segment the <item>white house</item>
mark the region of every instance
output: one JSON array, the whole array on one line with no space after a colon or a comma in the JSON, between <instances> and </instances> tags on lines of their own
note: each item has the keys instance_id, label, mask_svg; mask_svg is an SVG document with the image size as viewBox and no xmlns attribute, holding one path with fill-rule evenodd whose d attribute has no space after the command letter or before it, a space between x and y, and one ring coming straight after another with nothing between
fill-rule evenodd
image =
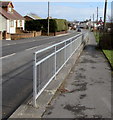
<instances>
[{"instance_id":1,"label":"white house","mask_svg":"<svg viewBox=\"0 0 113 120\"><path fill-rule=\"evenodd\" d=\"M4 32L5 31L8 33L13 34L17 33L19 30L24 30L24 26L25 22L24 16L23 18L19 13L14 10L14 6L13 6L12 2L8 1L0 1L0 31Z\"/></svg>"}]
</instances>

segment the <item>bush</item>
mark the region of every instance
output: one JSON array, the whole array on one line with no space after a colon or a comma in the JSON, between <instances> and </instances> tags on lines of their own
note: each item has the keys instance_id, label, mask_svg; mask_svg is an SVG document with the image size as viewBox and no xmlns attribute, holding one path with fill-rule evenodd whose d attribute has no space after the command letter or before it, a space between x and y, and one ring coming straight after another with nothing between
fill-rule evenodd
<instances>
[{"instance_id":1,"label":"bush","mask_svg":"<svg viewBox=\"0 0 113 120\"><path fill-rule=\"evenodd\" d=\"M64 31L68 29L68 24L66 20L60 19L56 19L55 21L57 25L57 29L56 30L57 32Z\"/></svg>"},{"instance_id":2,"label":"bush","mask_svg":"<svg viewBox=\"0 0 113 120\"><path fill-rule=\"evenodd\" d=\"M113 49L113 39L112 35L113 35L112 33L100 33L103 35L101 35L99 43L101 48L106 50L110 50Z\"/></svg>"},{"instance_id":3,"label":"bush","mask_svg":"<svg viewBox=\"0 0 113 120\"><path fill-rule=\"evenodd\" d=\"M44 20L37 20L40 21L40 22L42 26L42 30L41 28L42 32L47 32L48 30L48 21L47 19L42 19ZM56 24L54 20L52 19L49 20L50 21L49 24L49 28L50 32L56 32Z\"/></svg>"},{"instance_id":4,"label":"bush","mask_svg":"<svg viewBox=\"0 0 113 120\"><path fill-rule=\"evenodd\" d=\"M41 30L41 26L42 26L40 22L38 21L32 20L30 21L26 21L25 24L25 29L28 31L40 31Z\"/></svg>"},{"instance_id":5,"label":"bush","mask_svg":"<svg viewBox=\"0 0 113 120\"><path fill-rule=\"evenodd\" d=\"M25 29L29 31L38 31L42 30L42 32L47 32L48 30L48 19L40 19L42 20L38 20L26 21L25 25ZM68 29L68 24L66 20L62 19L50 19L49 22L50 20L49 24L50 28L50 32L54 32L67 31Z\"/></svg>"}]
</instances>

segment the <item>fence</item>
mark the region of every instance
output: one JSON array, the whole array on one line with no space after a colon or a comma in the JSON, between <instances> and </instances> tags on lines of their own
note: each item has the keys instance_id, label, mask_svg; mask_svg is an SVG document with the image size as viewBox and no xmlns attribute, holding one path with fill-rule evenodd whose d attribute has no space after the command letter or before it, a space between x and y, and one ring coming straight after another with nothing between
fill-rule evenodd
<instances>
[{"instance_id":1,"label":"fence","mask_svg":"<svg viewBox=\"0 0 113 120\"><path fill-rule=\"evenodd\" d=\"M43 91L54 78L56 79L56 76L63 67L67 62L70 58L75 52L83 42L86 38L88 34L89 33L84 34L79 34L75 36L61 42L55 44L46 48L40 50L34 53L34 57L33 74L33 104L35 108L37 106L36 101L36 100Z\"/></svg>"}]
</instances>

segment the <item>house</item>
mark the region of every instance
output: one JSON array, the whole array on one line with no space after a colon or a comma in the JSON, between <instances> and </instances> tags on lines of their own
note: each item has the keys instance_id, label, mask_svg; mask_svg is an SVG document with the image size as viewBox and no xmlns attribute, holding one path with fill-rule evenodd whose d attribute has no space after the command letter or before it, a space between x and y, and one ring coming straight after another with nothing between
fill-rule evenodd
<instances>
[{"instance_id":1,"label":"house","mask_svg":"<svg viewBox=\"0 0 113 120\"><path fill-rule=\"evenodd\" d=\"M36 14L32 13L31 13L29 14L28 14L25 16L24 17L26 21L34 20L43 19Z\"/></svg>"},{"instance_id":2,"label":"house","mask_svg":"<svg viewBox=\"0 0 113 120\"><path fill-rule=\"evenodd\" d=\"M0 14L0 30L1 32L6 31L7 31L7 19L3 16Z\"/></svg>"},{"instance_id":3,"label":"house","mask_svg":"<svg viewBox=\"0 0 113 120\"><path fill-rule=\"evenodd\" d=\"M24 26L25 22L24 16L23 18L19 13L14 10L14 7L11 1L0 1L0 30L2 33L5 32L9 34L14 34L20 32L22 30L24 30Z\"/></svg>"}]
</instances>

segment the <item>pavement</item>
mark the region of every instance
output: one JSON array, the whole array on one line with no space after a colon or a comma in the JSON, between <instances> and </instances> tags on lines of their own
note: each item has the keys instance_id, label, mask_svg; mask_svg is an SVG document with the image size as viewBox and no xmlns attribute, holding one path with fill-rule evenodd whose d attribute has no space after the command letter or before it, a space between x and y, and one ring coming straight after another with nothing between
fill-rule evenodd
<instances>
[{"instance_id":1,"label":"pavement","mask_svg":"<svg viewBox=\"0 0 113 120\"><path fill-rule=\"evenodd\" d=\"M49 105L48 105L46 110L42 116L42 118L91 118L97 118L97 119L101 118L105 118L105 119L109 118L111 119L113 112L112 114L111 107L112 109L111 102L111 93L113 85L111 83L113 79L110 66L109 65L104 55L97 47L93 33L89 33L89 41L84 50L78 61L72 69L67 78L59 89L57 93L54 97Z\"/></svg>"}]
</instances>

